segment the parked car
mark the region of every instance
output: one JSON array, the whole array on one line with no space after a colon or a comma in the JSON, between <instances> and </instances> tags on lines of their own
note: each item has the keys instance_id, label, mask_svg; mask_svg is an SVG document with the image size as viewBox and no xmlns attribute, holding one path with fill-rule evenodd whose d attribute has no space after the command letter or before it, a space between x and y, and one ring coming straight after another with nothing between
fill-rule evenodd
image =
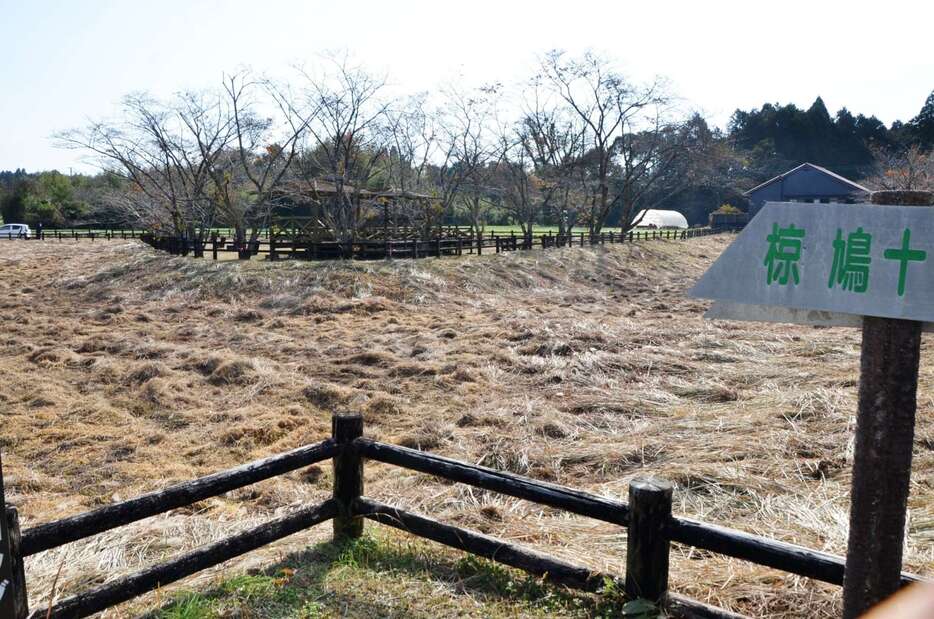
<instances>
[{"instance_id":1,"label":"parked car","mask_svg":"<svg viewBox=\"0 0 934 619\"><path fill-rule=\"evenodd\" d=\"M25 224L17 224L5 224L0 227L0 239L22 238L27 239L31 237L31 231L29 226Z\"/></svg>"}]
</instances>

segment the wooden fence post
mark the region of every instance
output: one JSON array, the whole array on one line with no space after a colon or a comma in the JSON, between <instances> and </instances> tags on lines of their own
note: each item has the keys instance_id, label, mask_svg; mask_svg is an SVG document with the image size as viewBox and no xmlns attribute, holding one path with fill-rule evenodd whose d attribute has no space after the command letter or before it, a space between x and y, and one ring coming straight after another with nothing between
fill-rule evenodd
<instances>
[{"instance_id":1,"label":"wooden fence post","mask_svg":"<svg viewBox=\"0 0 934 619\"><path fill-rule=\"evenodd\" d=\"M6 506L3 480L2 463L2 457L0 457L0 618L25 619L28 613L26 602L27 597L21 550L21 537L19 529L18 517L15 508Z\"/></svg>"},{"instance_id":2,"label":"wooden fence post","mask_svg":"<svg viewBox=\"0 0 934 619\"><path fill-rule=\"evenodd\" d=\"M645 599L655 603L661 602L667 593L670 543L666 533L666 526L671 518L672 500L672 485L666 481L649 478L635 478L629 485L629 498L630 516L627 543L627 569L625 583L625 590L628 597Z\"/></svg>"},{"instance_id":3,"label":"wooden fence post","mask_svg":"<svg viewBox=\"0 0 934 619\"><path fill-rule=\"evenodd\" d=\"M355 439L363 435L363 416L358 413L332 415L332 438L337 444L342 446L341 452L333 458L333 471L334 475L333 498L338 502L340 513L333 519L333 536L335 541L348 538L359 538L363 532L363 517L351 515L353 503L363 492L363 461L352 444Z\"/></svg>"},{"instance_id":4,"label":"wooden fence post","mask_svg":"<svg viewBox=\"0 0 934 619\"><path fill-rule=\"evenodd\" d=\"M21 543L22 539L17 508L13 506L6 506L7 527L9 538L9 545L12 576L10 584L12 588L13 619L26 619L28 615L28 598L23 559L21 551Z\"/></svg>"},{"instance_id":5,"label":"wooden fence post","mask_svg":"<svg viewBox=\"0 0 934 619\"><path fill-rule=\"evenodd\" d=\"M865 315L862 320L861 365L853 460L848 544L843 589L843 617L848 619L862 616L868 609L897 591L900 587L907 505L909 494L922 333L922 322ZM934 207L934 192L882 191L871 194L872 204Z\"/></svg>"}]
</instances>

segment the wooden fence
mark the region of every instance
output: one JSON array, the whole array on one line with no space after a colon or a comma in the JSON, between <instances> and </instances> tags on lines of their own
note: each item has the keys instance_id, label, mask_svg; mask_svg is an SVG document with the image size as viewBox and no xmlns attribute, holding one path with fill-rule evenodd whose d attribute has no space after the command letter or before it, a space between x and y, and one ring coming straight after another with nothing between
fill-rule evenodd
<instances>
[{"instance_id":1,"label":"wooden fence","mask_svg":"<svg viewBox=\"0 0 934 619\"><path fill-rule=\"evenodd\" d=\"M699 228L683 230L641 230L624 233L611 232L592 235L585 233L570 235L543 234L527 237L515 234L501 235L494 233L475 237L439 238L427 240L407 239L403 240L321 241L283 240L273 237L240 243L222 236L215 236L203 241L143 234L142 239L157 249L176 255L210 256L216 260L224 253L236 253L239 259L248 260L254 256L264 255L270 260L297 259L305 260L423 258L474 254L481 255L485 251L499 253L537 248L576 247L623 243L647 240L683 240L733 231L728 229Z\"/></svg>"},{"instance_id":2,"label":"wooden fence","mask_svg":"<svg viewBox=\"0 0 934 619\"><path fill-rule=\"evenodd\" d=\"M25 237L21 234L15 234L11 232L4 234L0 234L0 240L35 240L56 241L60 242L69 241L88 240L93 241L97 240L130 239L140 238L147 234L145 230L103 229L81 229L77 228L61 229L53 229L45 228L41 230L32 230L31 236Z\"/></svg>"},{"instance_id":3,"label":"wooden fence","mask_svg":"<svg viewBox=\"0 0 934 619\"><path fill-rule=\"evenodd\" d=\"M675 617L735 617L739 616L668 591L669 552L672 541L841 586L845 563L841 557L715 525L671 515L672 487L664 481L640 479L630 484L628 503L513 474L364 438L362 415L346 414L332 417L332 436L323 441L68 518L20 530L15 507L5 508L10 531L9 553L13 575L5 593L14 599L14 619L71 618L86 617L308 528L332 520L334 540L360 537L364 518L519 569L559 585L599 593L609 579L622 583L627 597L653 600ZM329 459L333 462L333 492L331 498L133 574L119 578L54 603L51 607L28 612L23 558L127 524ZM627 529L626 578L596 572L551 556L379 502L364 495L364 462L368 459L435 476L599 520ZM921 580L916 575L902 574L902 584Z\"/></svg>"},{"instance_id":4,"label":"wooden fence","mask_svg":"<svg viewBox=\"0 0 934 619\"><path fill-rule=\"evenodd\" d=\"M238 259L248 260L255 256L264 256L270 260L296 259L307 260L421 258L475 254L480 255L485 251L499 253L537 248L576 247L623 243L647 240L683 240L727 232L735 232L738 228L719 228L633 230L628 232L612 232L593 235L584 232L566 235L548 233L529 236L495 233L466 236L443 236L432 239L361 240L345 242L290 239L267 234L253 241L239 242L215 232L205 240L158 235L151 232L136 230L45 229L40 233L35 232L26 240L52 242L140 239L155 248L172 254L202 258L209 254L216 261L226 254L236 254ZM0 235L0 240L23 240L23 236L11 234Z\"/></svg>"}]
</instances>

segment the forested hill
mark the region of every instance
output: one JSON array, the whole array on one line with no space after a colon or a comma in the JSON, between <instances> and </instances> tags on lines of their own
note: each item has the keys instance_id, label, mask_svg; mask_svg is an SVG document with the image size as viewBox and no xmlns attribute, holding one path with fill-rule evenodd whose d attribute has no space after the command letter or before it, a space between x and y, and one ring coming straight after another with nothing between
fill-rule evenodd
<instances>
[{"instance_id":1,"label":"forested hill","mask_svg":"<svg viewBox=\"0 0 934 619\"><path fill-rule=\"evenodd\" d=\"M805 161L820 165L849 178L858 180L869 176L872 172L878 150L902 150L916 144L925 151L934 147L934 92L932 92L917 116L906 123L897 121L887 128L876 116L854 115L845 107L832 116L819 96L807 110L798 109L795 105L765 104L758 110L745 111L737 110L731 118L728 133L737 151L747 154L750 170L757 179L765 180Z\"/></svg>"}]
</instances>

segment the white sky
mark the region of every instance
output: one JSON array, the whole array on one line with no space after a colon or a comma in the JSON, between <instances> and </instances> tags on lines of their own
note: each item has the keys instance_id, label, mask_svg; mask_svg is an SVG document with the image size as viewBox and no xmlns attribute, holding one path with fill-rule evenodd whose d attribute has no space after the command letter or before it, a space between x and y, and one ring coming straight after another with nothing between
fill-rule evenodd
<instances>
[{"instance_id":1,"label":"white sky","mask_svg":"<svg viewBox=\"0 0 934 619\"><path fill-rule=\"evenodd\" d=\"M457 78L473 84L517 80L532 73L537 55L555 47L577 52L588 48L611 55L633 79L667 76L678 94L722 127L735 108L756 108L765 102L791 102L805 108L820 94L832 113L845 104L854 113L874 114L886 123L915 116L934 85L934 2L899 0L880 2L821 0L775 2L718 0L593 1L443 0L291 0L0 0L0 169L83 169L78 152L55 149L49 135L110 114L123 94L143 90L162 96L187 88L203 88L218 83L222 73L246 66L261 72L277 72L295 63L312 63L323 50L346 49L362 64L387 73L397 87L414 92Z\"/></svg>"}]
</instances>

